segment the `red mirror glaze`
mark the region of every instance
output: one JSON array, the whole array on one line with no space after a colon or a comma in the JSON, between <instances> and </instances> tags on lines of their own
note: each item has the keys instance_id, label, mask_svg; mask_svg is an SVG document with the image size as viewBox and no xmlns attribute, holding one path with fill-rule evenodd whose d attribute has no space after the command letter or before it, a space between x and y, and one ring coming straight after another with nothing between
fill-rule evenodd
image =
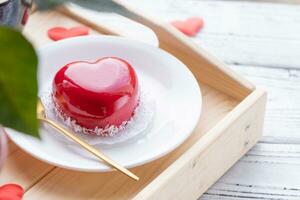
<instances>
[{"instance_id":1,"label":"red mirror glaze","mask_svg":"<svg viewBox=\"0 0 300 200\"><path fill-rule=\"evenodd\" d=\"M55 76L53 83L53 99L57 108L63 115L67 116L76 121L76 123L88 129L103 128L108 125L113 125L118 126L124 121L128 121L131 117L138 103L138 80L135 72L131 65L122 59L113 57L107 57L92 63L81 61L69 63L60 69Z\"/></svg>"}]
</instances>

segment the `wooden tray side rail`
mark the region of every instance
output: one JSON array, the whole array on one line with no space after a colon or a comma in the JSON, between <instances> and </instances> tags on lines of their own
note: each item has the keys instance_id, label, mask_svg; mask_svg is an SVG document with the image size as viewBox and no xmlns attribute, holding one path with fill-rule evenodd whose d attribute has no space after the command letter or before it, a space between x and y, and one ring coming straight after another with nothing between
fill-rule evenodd
<instances>
[{"instance_id":1,"label":"wooden tray side rail","mask_svg":"<svg viewBox=\"0 0 300 200\"><path fill-rule=\"evenodd\" d=\"M196 199L200 196L236 162L251 148L255 145L262 135L264 116L264 112L266 101L266 93L261 90L255 90L251 94L212 129L197 142L158 177L139 193L133 200L168 199L184 200L189 199Z\"/></svg>"}]
</instances>

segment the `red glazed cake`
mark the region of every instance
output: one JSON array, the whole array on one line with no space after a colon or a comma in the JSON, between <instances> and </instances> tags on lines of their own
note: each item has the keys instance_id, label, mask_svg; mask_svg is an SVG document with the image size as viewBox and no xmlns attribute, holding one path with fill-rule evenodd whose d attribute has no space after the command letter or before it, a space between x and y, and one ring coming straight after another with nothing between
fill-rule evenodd
<instances>
[{"instance_id":1,"label":"red glazed cake","mask_svg":"<svg viewBox=\"0 0 300 200\"><path fill-rule=\"evenodd\" d=\"M112 127L117 127L126 124L127 121L130 120L139 101L139 89L137 76L132 66L122 59L114 57L106 57L92 63L81 61L73 62L66 65L59 70L55 76L53 83L53 90L52 95L57 114L65 120L69 119L83 128L85 133L103 135L108 134L104 131ZM100 133L96 131L100 129Z\"/></svg>"}]
</instances>

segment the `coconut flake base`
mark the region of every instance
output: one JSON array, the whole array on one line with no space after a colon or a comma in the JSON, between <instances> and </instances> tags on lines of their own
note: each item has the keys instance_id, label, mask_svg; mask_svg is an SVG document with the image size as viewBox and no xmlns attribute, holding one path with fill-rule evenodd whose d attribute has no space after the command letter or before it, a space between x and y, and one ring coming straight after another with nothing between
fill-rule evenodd
<instances>
[{"instance_id":1,"label":"coconut flake base","mask_svg":"<svg viewBox=\"0 0 300 200\"><path fill-rule=\"evenodd\" d=\"M133 120L133 117L130 118L129 121L123 121L120 126L110 125L105 126L107 127L101 128L97 127L94 129L89 129L79 125L78 124L76 121L77 120L73 120L69 117L63 113L57 104L53 102L54 105L53 108L57 118L64 122L65 125L70 128L74 131L78 133L83 133L87 135L95 135L105 137L111 137L117 135L120 131L125 130L126 125L131 121ZM138 106L139 107L138 105L134 111L133 116L135 115L138 110Z\"/></svg>"},{"instance_id":2,"label":"coconut flake base","mask_svg":"<svg viewBox=\"0 0 300 200\"><path fill-rule=\"evenodd\" d=\"M101 144L106 145L110 145L124 142L128 140L133 139L137 136L145 132L150 126L154 116L155 110L155 103L154 99L145 88L141 88L140 96L139 104L136 108L132 117L128 121L124 121L121 125L117 126L109 125L104 128L96 128L93 130L85 128L77 124L75 120L73 120L69 117L63 115L57 108L54 103L52 99L52 88L50 87L40 95L40 97L46 109L45 111L47 118L51 119L72 130L76 133L83 139L92 145L96 145ZM68 139L60 134L55 134L60 139L67 142L69 144L75 144L74 142ZM53 131L52 127L48 127L49 131Z\"/></svg>"}]
</instances>

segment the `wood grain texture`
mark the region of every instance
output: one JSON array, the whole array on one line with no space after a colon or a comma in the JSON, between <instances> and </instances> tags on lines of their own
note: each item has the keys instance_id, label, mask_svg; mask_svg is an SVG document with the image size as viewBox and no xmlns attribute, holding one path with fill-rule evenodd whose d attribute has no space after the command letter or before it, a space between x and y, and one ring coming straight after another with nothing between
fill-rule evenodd
<instances>
[{"instance_id":1,"label":"wood grain texture","mask_svg":"<svg viewBox=\"0 0 300 200\"><path fill-rule=\"evenodd\" d=\"M300 81L300 70L288 69L276 69L263 67L243 66L237 66L233 65L230 67L246 77L258 86L268 91L268 100L264 133L264 137L262 141L267 142L276 143L280 142L285 143L300 144Z\"/></svg>"},{"instance_id":2,"label":"wood grain texture","mask_svg":"<svg viewBox=\"0 0 300 200\"><path fill-rule=\"evenodd\" d=\"M296 200L300 199L300 183L299 178L300 174L299 170L300 160L300 145L282 144L271 144L261 143L257 145L244 157L223 177L209 190L204 194L201 200L215 200L219 199L232 200L256 199L281 200Z\"/></svg>"},{"instance_id":3,"label":"wood grain texture","mask_svg":"<svg viewBox=\"0 0 300 200\"><path fill-rule=\"evenodd\" d=\"M277 67L296 68L300 68L300 53L299 49L300 43L300 28L299 24L300 16L300 4L293 5L287 4L262 3L246 1L212 1L190 0L170 0L154 3L151 1L126 0L136 6L137 6L150 15L154 15L159 18L166 21L171 21L175 19L184 19L191 16L200 16L204 18L205 22L204 28L201 32L195 39L199 45L215 55L223 61L229 64L236 64Z\"/></svg>"},{"instance_id":4,"label":"wood grain texture","mask_svg":"<svg viewBox=\"0 0 300 200\"><path fill-rule=\"evenodd\" d=\"M7 158L4 166L0 171L0 185L10 183L15 183L19 184L26 190L30 189L33 185L41 179L49 172L54 168L54 167L43 162L37 160L26 153L16 146L12 141L8 139L8 149Z\"/></svg>"},{"instance_id":5,"label":"wood grain texture","mask_svg":"<svg viewBox=\"0 0 300 200\"><path fill-rule=\"evenodd\" d=\"M1 170L0 177L0 185L11 182L20 184L26 190L33 186L37 182L50 171L54 168L54 167L43 162L37 160L26 153L14 145L10 140L9 145L9 150L7 159L4 166Z\"/></svg>"}]
</instances>

